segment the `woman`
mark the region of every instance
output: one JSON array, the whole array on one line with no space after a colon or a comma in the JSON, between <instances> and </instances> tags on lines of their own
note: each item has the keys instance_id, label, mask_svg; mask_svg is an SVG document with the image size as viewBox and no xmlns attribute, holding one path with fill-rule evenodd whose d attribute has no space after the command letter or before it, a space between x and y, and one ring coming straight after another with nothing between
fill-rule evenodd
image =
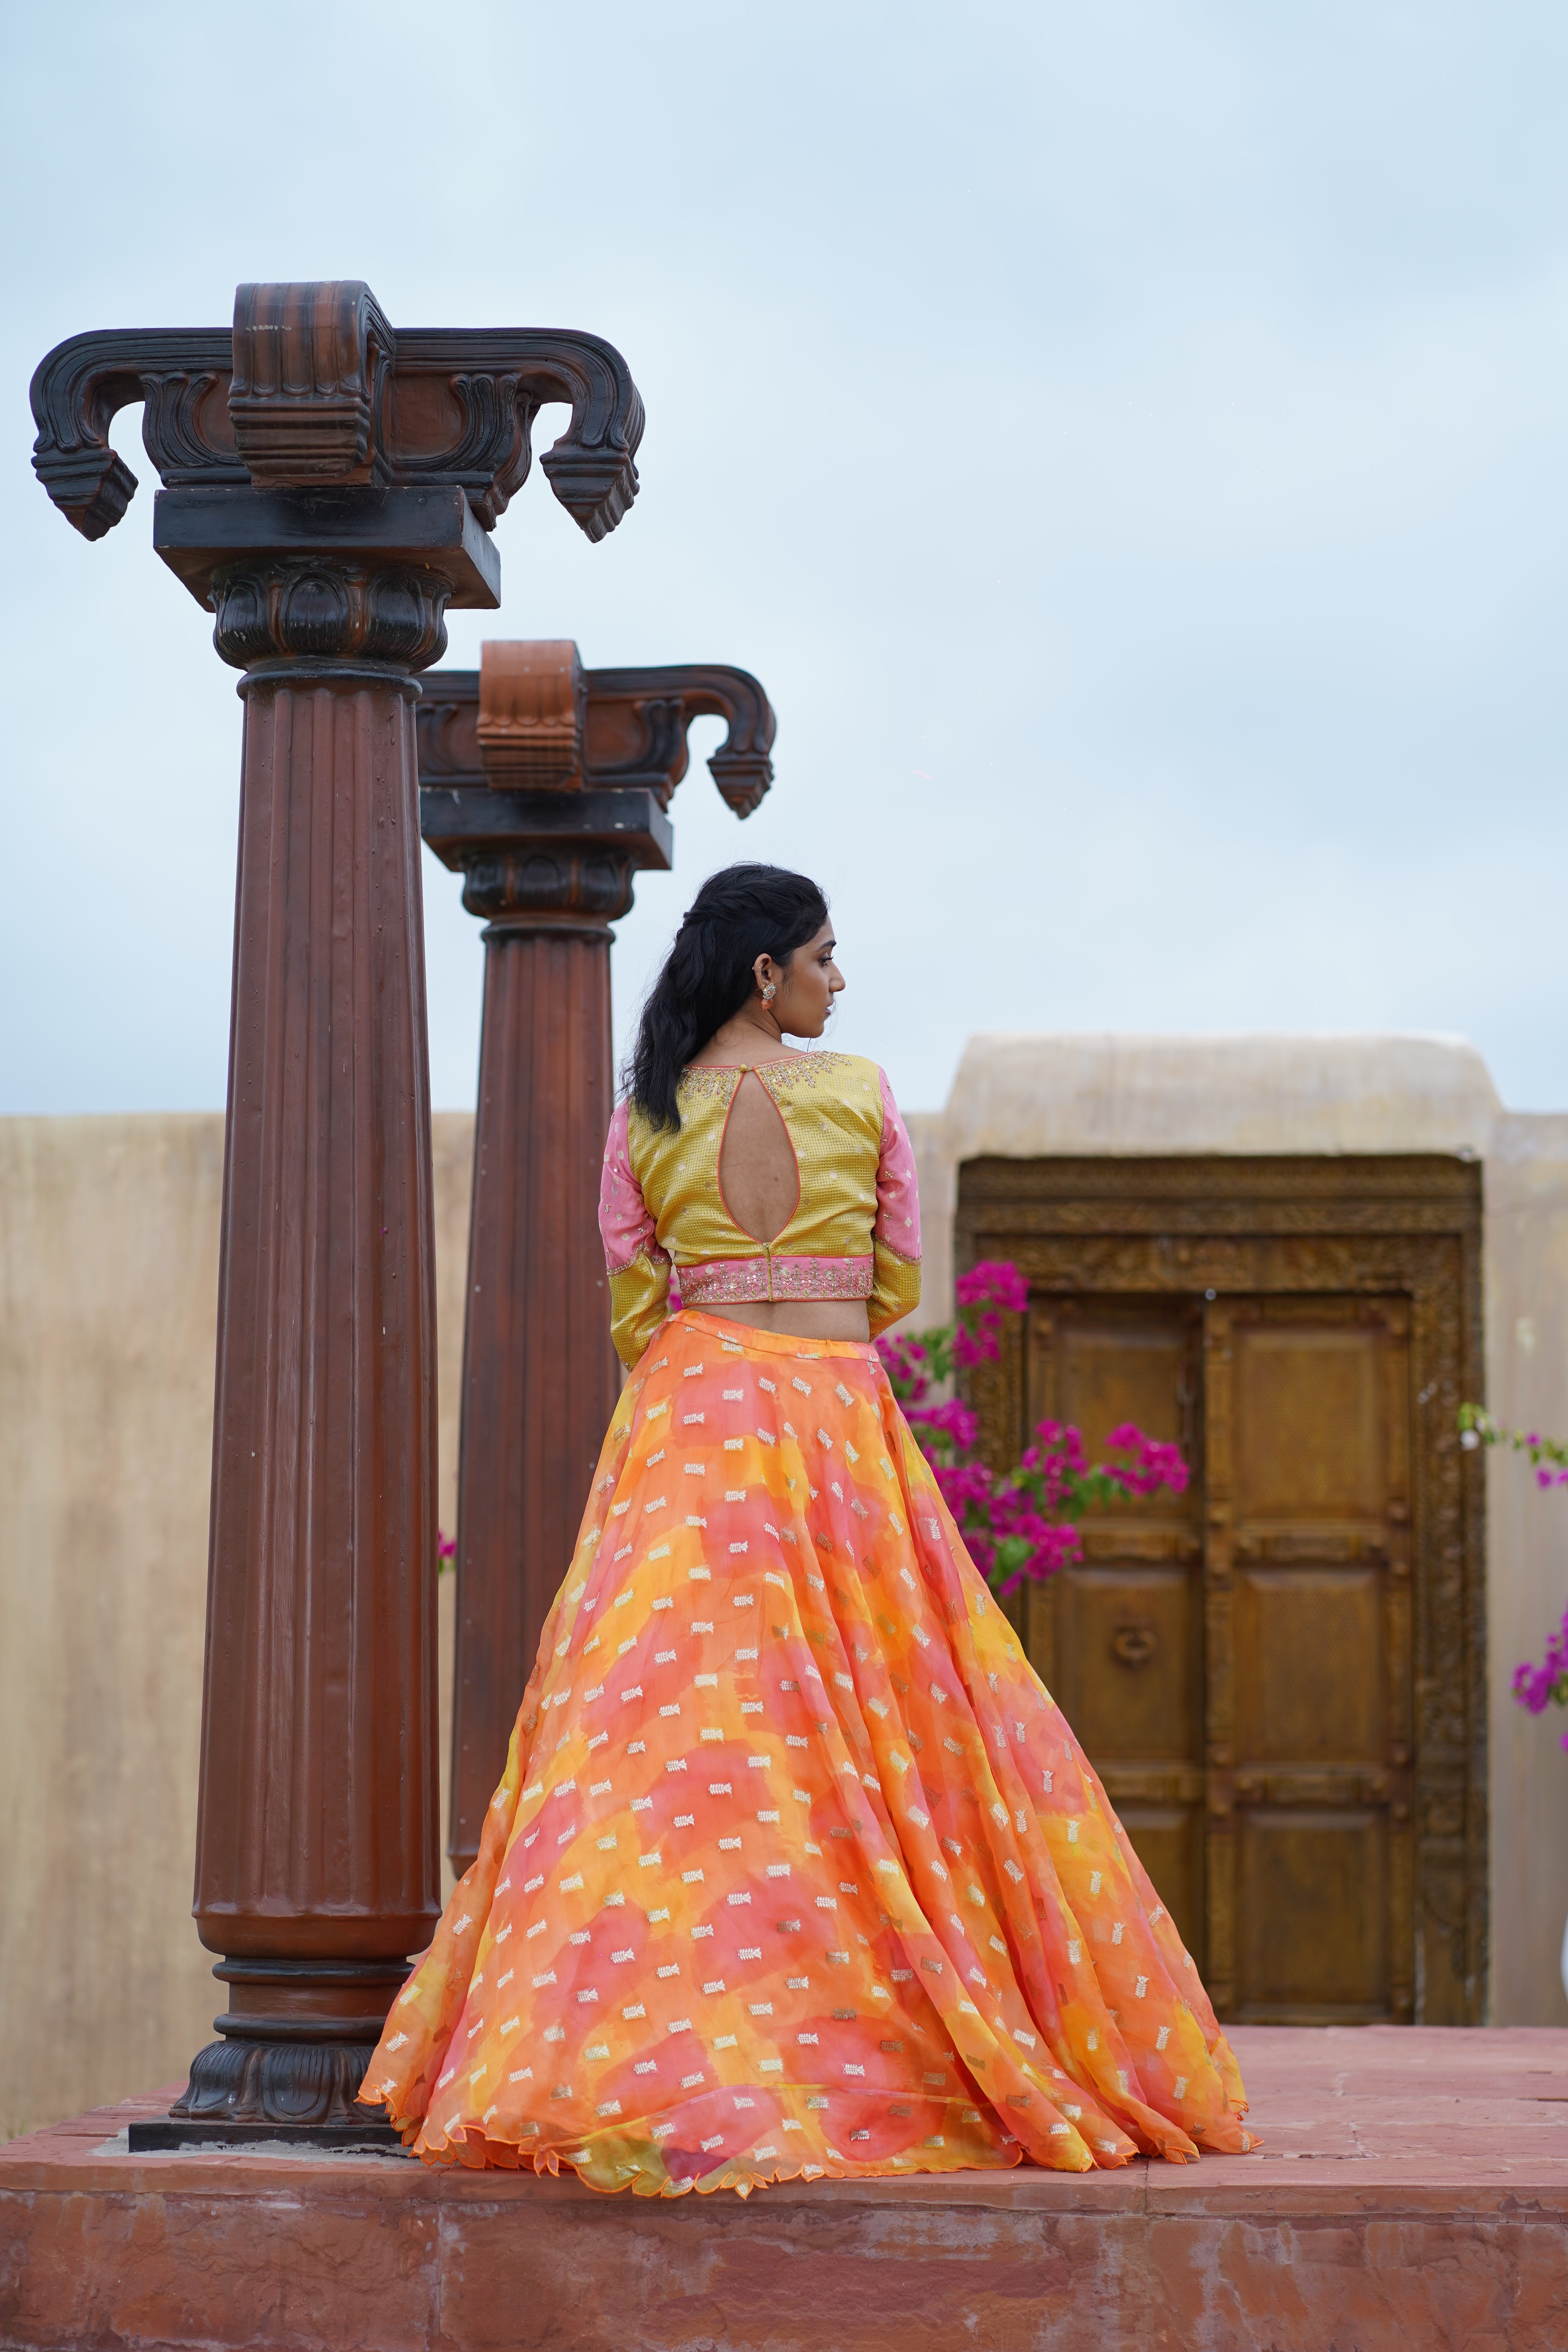
<instances>
[{"instance_id":1,"label":"woman","mask_svg":"<svg viewBox=\"0 0 1568 2352\"><path fill-rule=\"evenodd\" d=\"M594 2187L666 2194L806 2178L1036 2165L1071 2169L1249 2147L1240 2076L1193 1966L1088 1762L969 1559L869 1343L920 1298L919 1204L910 1144L880 1069L854 1055L799 1053L785 1039L819 1037L843 983L820 890L783 869L742 865L704 884L649 998L605 1153L601 1204L616 1347L631 1371L607 1435L575 1557L548 1621L477 1858L392 2013L363 2087L427 2160L575 2168Z\"/></svg>"}]
</instances>

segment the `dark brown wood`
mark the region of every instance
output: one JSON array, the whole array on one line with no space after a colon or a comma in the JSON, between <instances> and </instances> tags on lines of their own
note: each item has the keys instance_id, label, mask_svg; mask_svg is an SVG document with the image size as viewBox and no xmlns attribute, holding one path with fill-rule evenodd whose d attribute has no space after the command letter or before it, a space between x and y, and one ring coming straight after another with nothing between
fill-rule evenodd
<instances>
[{"instance_id":1,"label":"dark brown wood","mask_svg":"<svg viewBox=\"0 0 1568 2352\"><path fill-rule=\"evenodd\" d=\"M1409 1445L1411 1409L1408 1297L1340 1296L1226 1299L1205 1318L1209 1454L1209 1920L1226 2013L1240 2020L1308 2023L1411 2022L1414 2008Z\"/></svg>"},{"instance_id":2,"label":"dark brown wood","mask_svg":"<svg viewBox=\"0 0 1568 2352\"><path fill-rule=\"evenodd\" d=\"M484 530L490 530L531 470L532 423L542 404L563 401L572 412L566 430L541 461L553 491L591 541L603 538L622 519L637 492L635 456L645 423L640 397L619 353L595 336L542 330L402 331L394 339L367 288L353 280L311 287L309 308L287 308L279 288L240 287L235 321L244 344L237 368L231 330L99 331L72 338L47 354L32 379L36 471L52 499L88 539L98 539L123 516L137 479L107 440L108 426L121 407L142 402L143 443L165 488L322 488L331 502L349 486L399 485L424 490L459 488ZM352 407L355 437L331 454L324 449ZM359 525L374 509L363 501L337 507L337 520Z\"/></svg>"},{"instance_id":3,"label":"dark brown wood","mask_svg":"<svg viewBox=\"0 0 1568 2352\"><path fill-rule=\"evenodd\" d=\"M1487 1933L1483 1485L1457 1443L1457 1404L1480 1389L1479 1170L1458 1160L1391 1159L975 1161L960 1171L958 1264L1010 1255L1030 1280L1031 1317L976 1390L993 1459L1015 1458L1027 1423L1043 1413L1079 1421L1091 1439L1129 1416L1183 1444L1197 1475L1184 1507L1165 1498L1085 1521L1085 1565L1030 1594L1026 1623L1032 1656L1081 1731L1226 2013L1253 2019L1478 2023L1485 2010Z\"/></svg>"},{"instance_id":4,"label":"dark brown wood","mask_svg":"<svg viewBox=\"0 0 1568 2352\"><path fill-rule=\"evenodd\" d=\"M449 1854L458 1874L471 1864L547 1612L570 1561L595 1464L618 1391L597 1222L600 1163L613 1101L609 957L611 922L629 909L636 871L669 867L673 835L665 810L686 766L690 719L715 711L729 720L728 737L709 765L735 814L749 814L771 782L774 715L753 677L721 667L584 672L574 645L563 641L486 644L481 671L433 674L418 719L423 834L438 856L465 877L464 906L487 919L485 990L471 1218L458 1513L458 1623Z\"/></svg>"},{"instance_id":5,"label":"dark brown wood","mask_svg":"<svg viewBox=\"0 0 1568 2352\"><path fill-rule=\"evenodd\" d=\"M1028 1598L1027 1627L1033 1660L1114 1792L1121 1815L1188 1946L1201 1962L1205 1955L1205 1836L1203 1331L1201 1301L1099 1297L1039 1296L1032 1302L1026 1336L1026 1419L1071 1422L1096 1459L1110 1429L1132 1420L1151 1436L1178 1444L1194 1475L1181 1497L1164 1492L1088 1515L1082 1528L1083 1559Z\"/></svg>"},{"instance_id":6,"label":"dark brown wood","mask_svg":"<svg viewBox=\"0 0 1568 2352\"><path fill-rule=\"evenodd\" d=\"M776 718L759 682L750 673L729 666L697 664L659 667L576 669L574 759L552 771L550 780L564 790L646 790L664 811L688 771L689 726L700 715L725 719L727 737L707 762L715 784L738 817L752 814L770 787ZM480 671L438 670L427 677L417 715L420 777L427 808L432 790L483 789L530 782L496 751L496 739L506 715L500 702L516 707L515 672L495 660L514 649L502 640L485 653L508 678L507 693L495 695L489 755L480 750ZM571 641L544 641L536 650L559 661L577 654Z\"/></svg>"},{"instance_id":7,"label":"dark brown wood","mask_svg":"<svg viewBox=\"0 0 1568 2352\"><path fill-rule=\"evenodd\" d=\"M540 924L491 927L487 950L466 1327L458 1521L458 1613L449 1853L458 1872L473 1858L544 1618L572 1555L596 1457L618 1393L618 1367L609 1338L595 1183L587 1181L608 1124L612 1094L609 930Z\"/></svg>"},{"instance_id":8,"label":"dark brown wood","mask_svg":"<svg viewBox=\"0 0 1568 2352\"><path fill-rule=\"evenodd\" d=\"M195 1913L230 2004L174 2114L244 2127L363 2123L352 2102L396 1986L437 1918L433 1242L414 677L443 651L447 604L494 605L499 574L487 530L526 471L531 409L569 386L574 423L544 464L586 533L601 537L633 495L640 403L616 354L587 337L395 335L363 284L241 287L231 335L81 337L49 355L33 380L39 476L89 538L113 525L134 484L104 436L115 408L143 399L145 441L165 483L154 508L154 544L215 615L217 652L244 673L245 733L219 1307L211 1550Z\"/></svg>"}]
</instances>

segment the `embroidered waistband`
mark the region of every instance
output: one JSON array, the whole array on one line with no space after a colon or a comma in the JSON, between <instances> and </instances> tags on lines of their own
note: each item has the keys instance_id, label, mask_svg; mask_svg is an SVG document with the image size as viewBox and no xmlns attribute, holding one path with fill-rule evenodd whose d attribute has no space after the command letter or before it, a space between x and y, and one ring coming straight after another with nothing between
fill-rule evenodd
<instances>
[{"instance_id":1,"label":"embroidered waistband","mask_svg":"<svg viewBox=\"0 0 1568 2352\"><path fill-rule=\"evenodd\" d=\"M834 1257L781 1256L763 1255L753 1258L708 1261L677 1265L673 1276L684 1305L696 1307L784 1300L863 1300L870 1297L873 1285L872 1256Z\"/></svg>"}]
</instances>

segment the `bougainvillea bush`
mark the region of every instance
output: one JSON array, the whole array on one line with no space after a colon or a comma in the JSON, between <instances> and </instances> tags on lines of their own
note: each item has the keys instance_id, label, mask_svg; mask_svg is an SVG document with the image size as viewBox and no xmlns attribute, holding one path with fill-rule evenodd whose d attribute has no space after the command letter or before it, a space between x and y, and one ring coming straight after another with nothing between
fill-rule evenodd
<instances>
[{"instance_id":1,"label":"bougainvillea bush","mask_svg":"<svg viewBox=\"0 0 1568 2352\"><path fill-rule=\"evenodd\" d=\"M1534 1714L1542 1713L1549 1703L1568 1707L1568 1611L1560 1625L1549 1634L1544 1657L1539 1664L1523 1660L1515 1668L1511 1686L1516 1700ZM1561 1735L1560 1745L1568 1752L1568 1732Z\"/></svg>"},{"instance_id":2,"label":"bougainvillea bush","mask_svg":"<svg viewBox=\"0 0 1568 2352\"><path fill-rule=\"evenodd\" d=\"M954 1324L879 1339L877 1345L890 1381L973 1558L994 1591L1007 1596L1029 1580L1042 1580L1082 1555L1079 1520L1089 1508L1164 1489L1179 1495L1186 1486L1189 1474L1177 1446L1148 1438L1131 1423L1110 1432L1105 1461L1089 1464L1078 1428L1045 1420L1016 1469L998 1474L977 1456L978 1416L961 1398L927 1402L958 1372L999 1358L1004 1316L1026 1311L1027 1285L1010 1261L984 1261L958 1279L954 1288L961 1317Z\"/></svg>"},{"instance_id":3,"label":"bougainvillea bush","mask_svg":"<svg viewBox=\"0 0 1568 2352\"><path fill-rule=\"evenodd\" d=\"M1536 1432L1510 1431L1500 1425L1483 1407L1466 1402L1459 1410L1460 1444L1468 1448L1500 1445L1528 1454L1541 1488L1568 1486L1568 1445ZM1566 1610L1562 1623L1549 1634L1542 1661L1522 1660L1514 1670L1510 1687L1517 1702L1537 1716L1550 1704L1568 1707L1568 1613ZM1568 1733L1563 1734L1559 1744L1568 1752Z\"/></svg>"}]
</instances>

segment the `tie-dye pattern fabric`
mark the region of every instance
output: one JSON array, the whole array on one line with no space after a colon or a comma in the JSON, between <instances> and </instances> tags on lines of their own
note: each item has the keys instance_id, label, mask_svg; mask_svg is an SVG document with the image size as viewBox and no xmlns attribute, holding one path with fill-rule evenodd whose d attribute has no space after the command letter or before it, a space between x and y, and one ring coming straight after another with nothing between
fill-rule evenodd
<instances>
[{"instance_id":1,"label":"tie-dye pattern fabric","mask_svg":"<svg viewBox=\"0 0 1568 2352\"><path fill-rule=\"evenodd\" d=\"M575 1559L549 1619L477 1857L391 2015L363 2088L429 2161L575 2168L591 2186L668 2194L805 2178L1037 2165L1072 2169L1248 2147L1241 2080L1194 1969L1086 1759L965 1552L870 1347L784 1339L689 1310L669 1321L624 1391L608 1433Z\"/></svg>"}]
</instances>

